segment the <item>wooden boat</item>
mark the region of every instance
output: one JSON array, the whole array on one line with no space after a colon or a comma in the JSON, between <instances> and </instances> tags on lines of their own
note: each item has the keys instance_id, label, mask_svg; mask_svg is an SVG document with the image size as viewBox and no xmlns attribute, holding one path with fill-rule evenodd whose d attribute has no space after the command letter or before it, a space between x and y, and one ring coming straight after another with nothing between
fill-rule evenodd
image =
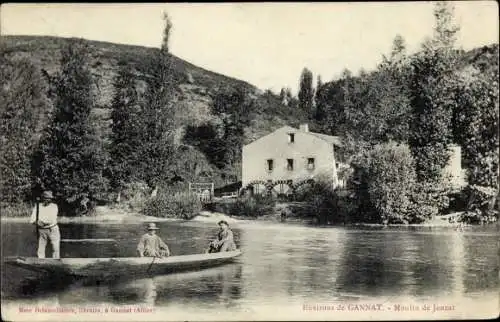
<instances>
[{"instance_id":1,"label":"wooden boat","mask_svg":"<svg viewBox=\"0 0 500 322\"><path fill-rule=\"evenodd\" d=\"M196 270L221 265L232 261L241 254L240 250L227 252L174 256L161 258L155 257L133 257L99 258L70 258L52 259L48 258L42 259L30 257L6 257L5 263L11 265L24 268L29 270L58 276L63 275L83 278L104 279L124 277L138 277L167 274L190 270Z\"/></svg>"}]
</instances>

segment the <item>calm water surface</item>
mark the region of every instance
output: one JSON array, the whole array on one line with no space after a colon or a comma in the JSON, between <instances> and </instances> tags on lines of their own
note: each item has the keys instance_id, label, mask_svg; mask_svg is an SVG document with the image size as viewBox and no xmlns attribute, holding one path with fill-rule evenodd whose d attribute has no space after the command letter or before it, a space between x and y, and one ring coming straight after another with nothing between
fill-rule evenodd
<instances>
[{"instance_id":1,"label":"calm water surface","mask_svg":"<svg viewBox=\"0 0 500 322\"><path fill-rule=\"evenodd\" d=\"M244 253L236 263L197 272L189 272L103 285L85 285L63 281L48 281L27 271L2 265L2 303L36 303L43 301L59 304L97 304L108 303L113 305L145 303L155 307L195 307L206 311L232 308L241 310L285 301L300 302L409 297L421 298L447 296L472 297L498 290L499 265L498 260L499 251L497 227L467 227L463 232L442 228L390 228L365 229L340 227L332 228L319 228L276 224L244 223L234 225L235 240ZM134 256L138 240L144 232L144 224L60 224L62 238L115 238L118 242L118 248L111 245L62 245L61 254L65 257L91 257ZM166 222L160 224L159 234L170 247L172 253L177 255L201 253L217 230L215 224ZM2 256L36 256L36 241L32 226L22 223L2 223Z\"/></svg>"}]
</instances>

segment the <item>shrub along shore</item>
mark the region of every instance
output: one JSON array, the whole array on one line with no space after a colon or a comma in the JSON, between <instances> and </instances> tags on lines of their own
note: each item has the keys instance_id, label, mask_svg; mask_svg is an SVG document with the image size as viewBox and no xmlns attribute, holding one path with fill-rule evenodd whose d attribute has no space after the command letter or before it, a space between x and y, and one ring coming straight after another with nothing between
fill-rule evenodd
<instances>
[{"instance_id":1,"label":"shrub along shore","mask_svg":"<svg viewBox=\"0 0 500 322\"><path fill-rule=\"evenodd\" d=\"M321 211L321 201L316 200L316 208L306 196L302 201L279 201L275 199L258 196L220 200L210 205L209 209L203 209L199 200L195 196L184 193L171 193L168 198L164 196L144 198L141 202L137 196L128 200L108 206L98 206L90 213L84 216L78 216L72 217L62 216L57 220L61 223L102 223L135 223L142 222L189 221L215 224L221 220L225 220L232 224L243 224L253 222L272 222L278 224L288 224L334 226L344 225L342 226L379 227L385 226L396 227L460 227L468 223L462 219L465 218L465 211L453 212L446 215L438 215L424 222L418 223L381 223L356 221L354 216L350 221L345 214L339 215L340 208L336 208L336 212ZM24 204L15 209L11 208L0 217L3 222L10 222L27 223L32 209L30 205Z\"/></svg>"}]
</instances>

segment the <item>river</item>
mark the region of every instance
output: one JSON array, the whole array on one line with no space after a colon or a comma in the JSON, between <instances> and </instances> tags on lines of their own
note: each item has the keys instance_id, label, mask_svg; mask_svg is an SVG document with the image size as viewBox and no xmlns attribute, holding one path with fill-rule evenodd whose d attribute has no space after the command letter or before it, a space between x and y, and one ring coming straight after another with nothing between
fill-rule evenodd
<instances>
[{"instance_id":1,"label":"river","mask_svg":"<svg viewBox=\"0 0 500 322\"><path fill-rule=\"evenodd\" d=\"M493 308L498 313L499 251L497 226L481 227L466 227L464 231L456 231L451 228L387 228L309 227L297 225L264 223L239 223L233 225L235 240L244 253L235 263L196 272L189 272L110 284L86 285L64 281L48 281L27 271L2 264L2 303L19 312L21 306L27 307L35 305L84 306L90 310L95 306L122 307L141 305L166 315L153 314L129 317L128 320L170 319L176 317L187 319L223 319L226 313L239 314L246 319L299 317L305 306L326 303L369 303L376 302L404 304L447 299L447 305L455 305L448 300L484 303L486 296L498 305ZM144 232L144 224L107 224L60 224L62 238L112 238L118 241L118 247L111 244L92 245L61 244L62 257L93 257L134 256L138 240ZM194 222L161 222L159 233L175 255L201 253L218 228L213 224ZM2 227L2 256L36 256L36 238L30 224L3 222ZM334 319L341 317L338 313L324 316ZM462 312L455 306L456 316L464 316ZM17 318L22 319L24 313L18 313ZM94 318L104 320L103 315ZM361 315L352 315L354 320ZM308 315L315 318L321 315Z\"/></svg>"}]
</instances>

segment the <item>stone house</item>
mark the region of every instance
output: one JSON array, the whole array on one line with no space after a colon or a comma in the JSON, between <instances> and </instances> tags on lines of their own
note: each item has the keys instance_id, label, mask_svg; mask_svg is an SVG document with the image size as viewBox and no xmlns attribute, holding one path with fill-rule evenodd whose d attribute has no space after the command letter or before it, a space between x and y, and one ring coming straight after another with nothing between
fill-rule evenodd
<instances>
[{"instance_id":1,"label":"stone house","mask_svg":"<svg viewBox=\"0 0 500 322\"><path fill-rule=\"evenodd\" d=\"M302 124L298 129L288 126L284 126L271 133L260 138L243 147L242 156L242 187L253 186L254 190L260 190L269 185L281 185L281 194L291 186L308 180L321 178L330 181L334 188L340 184L337 171L340 165L336 157L336 149L342 145L339 137L322 134L309 131L308 124Z\"/></svg>"}]
</instances>

